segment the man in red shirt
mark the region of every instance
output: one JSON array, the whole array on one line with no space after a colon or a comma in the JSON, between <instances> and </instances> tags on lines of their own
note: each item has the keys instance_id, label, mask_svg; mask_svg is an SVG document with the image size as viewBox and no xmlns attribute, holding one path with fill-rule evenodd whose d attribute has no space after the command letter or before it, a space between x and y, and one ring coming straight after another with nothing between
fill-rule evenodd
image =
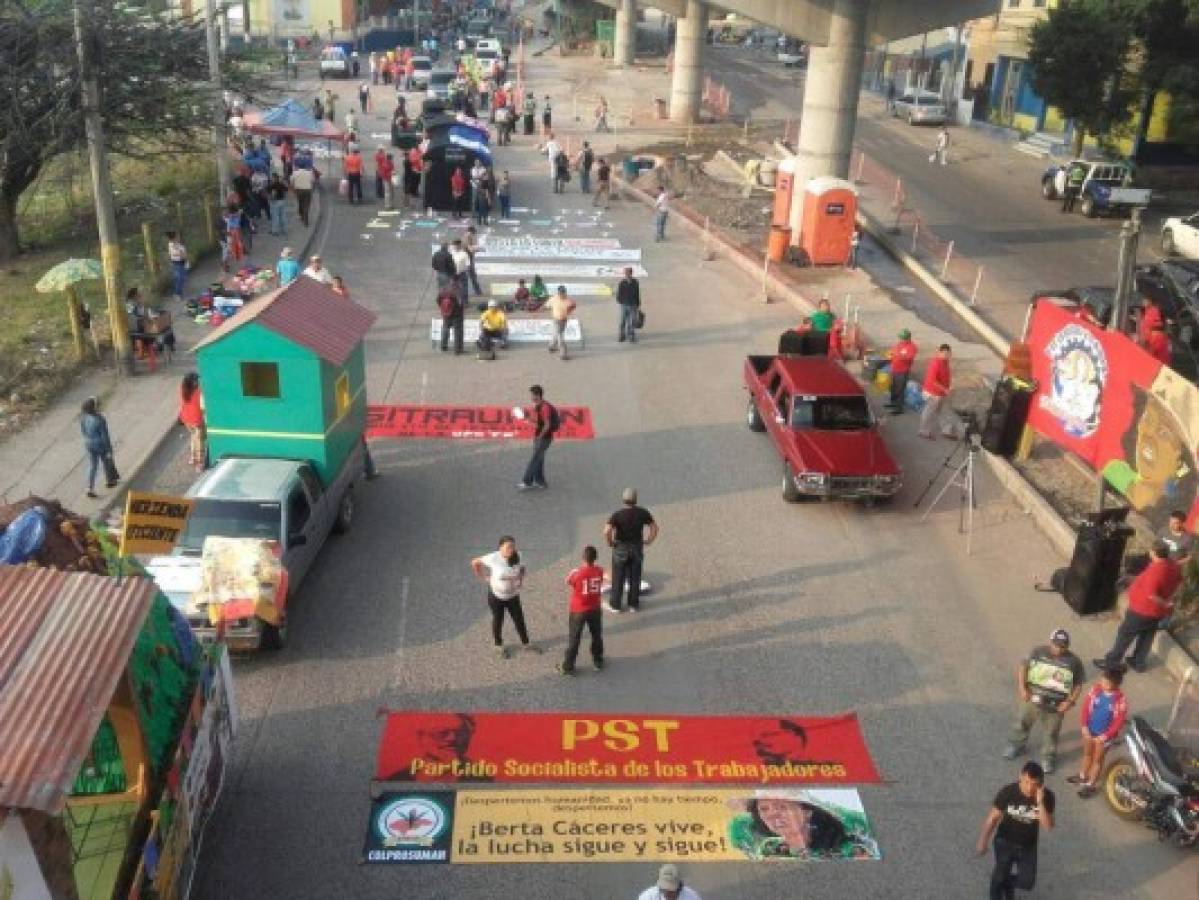
<instances>
[{"instance_id":1,"label":"man in red shirt","mask_svg":"<svg viewBox=\"0 0 1199 900\"><path fill-rule=\"evenodd\" d=\"M922 386L924 404L920 421L919 436L928 439L935 439L934 429L938 426L941 407L951 388L951 376L950 365L951 349L948 344L942 344L928 366Z\"/></svg>"},{"instance_id":2,"label":"man in red shirt","mask_svg":"<svg viewBox=\"0 0 1199 900\"><path fill-rule=\"evenodd\" d=\"M392 154L386 152L381 148L376 158L376 177L378 198L383 201L385 208L391 209L393 205L393 187L392 180L395 170L395 165Z\"/></svg>"},{"instance_id":3,"label":"man in red shirt","mask_svg":"<svg viewBox=\"0 0 1199 900\"><path fill-rule=\"evenodd\" d=\"M1168 367L1171 363L1171 350L1169 337L1166 333L1163 324L1159 322L1152 327L1145 339L1145 349L1156 359Z\"/></svg>"},{"instance_id":4,"label":"man in red shirt","mask_svg":"<svg viewBox=\"0 0 1199 900\"><path fill-rule=\"evenodd\" d=\"M918 349L911 339L911 331L904 329L898 333L898 341L891 350L890 361L891 376L889 410L895 414L901 414L904 409L904 399L906 388Z\"/></svg>"},{"instance_id":5,"label":"man in red shirt","mask_svg":"<svg viewBox=\"0 0 1199 900\"><path fill-rule=\"evenodd\" d=\"M1138 324L1139 337L1143 345L1147 343L1150 334L1155 326L1164 326L1165 322L1162 311L1151 298L1144 296Z\"/></svg>"},{"instance_id":6,"label":"man in red shirt","mask_svg":"<svg viewBox=\"0 0 1199 900\"><path fill-rule=\"evenodd\" d=\"M359 151L353 150L344 157L344 169L348 185L348 201L352 204L363 201L362 184L363 161Z\"/></svg>"},{"instance_id":7,"label":"man in red shirt","mask_svg":"<svg viewBox=\"0 0 1199 900\"><path fill-rule=\"evenodd\" d=\"M1162 620L1168 616L1173 608L1172 598L1182 581L1181 567L1170 557L1170 547L1165 541L1157 540L1152 546L1150 563L1133 582L1128 590L1128 606L1112 647L1104 657L1094 659L1093 663L1102 670L1112 670L1121 664L1128 649L1135 642L1133 653L1129 661L1130 668L1139 673L1144 672L1151 644Z\"/></svg>"},{"instance_id":8,"label":"man in red shirt","mask_svg":"<svg viewBox=\"0 0 1199 900\"><path fill-rule=\"evenodd\" d=\"M596 547L588 545L583 551L581 564L567 575L565 582L570 588L568 641L563 661L558 666L558 671L565 675L573 675L584 626L589 630L591 641L590 651L596 671L603 669L602 613L600 608L603 569L596 564L597 552Z\"/></svg>"},{"instance_id":9,"label":"man in red shirt","mask_svg":"<svg viewBox=\"0 0 1199 900\"><path fill-rule=\"evenodd\" d=\"M467 181L462 166L457 166L450 177L450 185L453 204L453 211L457 219L462 219L467 204L466 197L466 187Z\"/></svg>"}]
</instances>

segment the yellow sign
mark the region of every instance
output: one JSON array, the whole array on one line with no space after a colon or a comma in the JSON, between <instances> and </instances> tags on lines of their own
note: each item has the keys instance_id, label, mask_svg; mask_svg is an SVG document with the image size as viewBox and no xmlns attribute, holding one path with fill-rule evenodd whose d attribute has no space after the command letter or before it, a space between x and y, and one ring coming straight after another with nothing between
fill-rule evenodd
<instances>
[{"instance_id":1,"label":"yellow sign","mask_svg":"<svg viewBox=\"0 0 1199 900\"><path fill-rule=\"evenodd\" d=\"M130 491L127 498L119 553L122 557L137 554L157 554L170 552L184 529L194 504L192 500L174 496Z\"/></svg>"},{"instance_id":2,"label":"yellow sign","mask_svg":"<svg viewBox=\"0 0 1199 900\"><path fill-rule=\"evenodd\" d=\"M879 859L878 845L856 789L753 789L709 790L459 790L455 805L451 859L454 864L493 863L696 861L739 861L773 859Z\"/></svg>"}]
</instances>

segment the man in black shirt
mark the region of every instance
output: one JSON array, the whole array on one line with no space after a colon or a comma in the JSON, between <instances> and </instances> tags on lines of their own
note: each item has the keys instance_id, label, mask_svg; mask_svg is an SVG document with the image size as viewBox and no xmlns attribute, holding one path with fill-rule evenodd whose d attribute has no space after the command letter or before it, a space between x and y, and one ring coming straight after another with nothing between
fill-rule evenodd
<instances>
[{"instance_id":1,"label":"man in black shirt","mask_svg":"<svg viewBox=\"0 0 1199 900\"><path fill-rule=\"evenodd\" d=\"M626 340L636 342L636 316L640 306L639 282L633 275L632 267L626 267L624 271L624 277L618 284L616 299L621 309L618 340L622 342Z\"/></svg>"},{"instance_id":2,"label":"man in black shirt","mask_svg":"<svg viewBox=\"0 0 1199 900\"><path fill-rule=\"evenodd\" d=\"M1028 762L1022 768L1018 782L1007 785L1000 789L993 802L993 806L983 824L976 848L980 856L986 855L988 843L994 835L995 864L990 881L990 900L1013 899L1015 889L1030 890L1034 887L1036 878L1038 836L1041 826L1050 831L1054 826L1055 798L1053 792L1044 786L1044 771L1037 762Z\"/></svg>"},{"instance_id":3,"label":"man in black shirt","mask_svg":"<svg viewBox=\"0 0 1199 900\"><path fill-rule=\"evenodd\" d=\"M433 255L431 265L437 276L437 283L439 290L448 287L455 278L458 273L447 243L443 242Z\"/></svg>"},{"instance_id":4,"label":"man in black shirt","mask_svg":"<svg viewBox=\"0 0 1199 900\"><path fill-rule=\"evenodd\" d=\"M644 549L656 540L660 528L648 510L637 505L637 491L631 487L625 489L622 496L623 507L611 516L604 528L604 538L613 551L612 558L612 579L610 600L605 609L611 612L623 612L622 603L626 582L628 589L628 609L635 611L639 608Z\"/></svg>"}]
</instances>

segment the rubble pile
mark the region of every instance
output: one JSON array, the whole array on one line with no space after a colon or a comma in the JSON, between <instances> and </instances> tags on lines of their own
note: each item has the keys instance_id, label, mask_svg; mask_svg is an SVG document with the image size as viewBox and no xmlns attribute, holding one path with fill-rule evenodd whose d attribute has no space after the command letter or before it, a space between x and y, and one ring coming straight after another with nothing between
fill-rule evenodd
<instances>
[{"instance_id":1,"label":"rubble pile","mask_svg":"<svg viewBox=\"0 0 1199 900\"><path fill-rule=\"evenodd\" d=\"M47 513L45 533L40 546L23 564L32 567L55 569L61 571L79 571L108 575L108 565L97 534L91 528L87 519L68 510L56 501L32 496L11 504L0 504L0 536L25 512L39 507Z\"/></svg>"}]
</instances>

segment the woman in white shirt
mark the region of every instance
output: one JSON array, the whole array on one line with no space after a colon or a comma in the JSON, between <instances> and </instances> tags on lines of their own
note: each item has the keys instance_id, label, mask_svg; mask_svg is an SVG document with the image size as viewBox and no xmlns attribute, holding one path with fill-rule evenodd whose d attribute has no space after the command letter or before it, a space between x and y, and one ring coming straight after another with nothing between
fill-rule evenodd
<instances>
[{"instance_id":1,"label":"woman in white shirt","mask_svg":"<svg viewBox=\"0 0 1199 900\"><path fill-rule=\"evenodd\" d=\"M541 649L530 642L521 605L520 592L526 570L517 551L514 537L505 534L499 539L497 551L476 558L471 561L471 568L476 577L487 584L486 600L492 616L492 632L494 644L501 658L511 658L512 648L504 646L502 635L505 612L510 616L522 645L531 652L541 653Z\"/></svg>"}]
</instances>

